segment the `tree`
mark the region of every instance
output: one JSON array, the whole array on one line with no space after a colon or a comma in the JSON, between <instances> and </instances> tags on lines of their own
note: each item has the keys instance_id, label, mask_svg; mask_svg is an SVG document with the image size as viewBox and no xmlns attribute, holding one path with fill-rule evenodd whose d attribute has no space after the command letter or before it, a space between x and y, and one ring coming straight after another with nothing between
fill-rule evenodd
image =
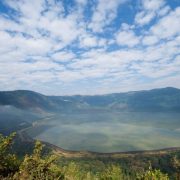
<instances>
[{"instance_id":1,"label":"tree","mask_svg":"<svg viewBox=\"0 0 180 180\"><path fill-rule=\"evenodd\" d=\"M173 166L176 170L175 176L176 180L179 180L180 178L180 158L179 160L177 156L174 156L172 160L172 164Z\"/></svg>"},{"instance_id":2,"label":"tree","mask_svg":"<svg viewBox=\"0 0 180 180\"><path fill-rule=\"evenodd\" d=\"M163 174L160 170L154 169L156 170L153 170L151 164L150 164L149 168L150 169L141 174L138 174L137 177L138 180L169 180L169 178L167 174Z\"/></svg>"},{"instance_id":3,"label":"tree","mask_svg":"<svg viewBox=\"0 0 180 180\"><path fill-rule=\"evenodd\" d=\"M43 158L42 159L41 154L43 147L43 146L40 141L36 141L34 150L32 155L26 155L23 161L20 166L19 171L15 174L13 178L16 180L22 180L27 179L32 180L36 179L37 180L55 180L53 179L59 180L64 179L64 176L61 171L59 167L54 163L56 160L56 156L52 155L48 157Z\"/></svg>"},{"instance_id":4,"label":"tree","mask_svg":"<svg viewBox=\"0 0 180 180\"><path fill-rule=\"evenodd\" d=\"M95 175L90 172L86 172L81 169L80 166L73 162L70 162L68 165L63 167L64 176L65 180L96 180L97 178L97 180L99 179L95 176L97 175Z\"/></svg>"},{"instance_id":5,"label":"tree","mask_svg":"<svg viewBox=\"0 0 180 180\"><path fill-rule=\"evenodd\" d=\"M100 179L103 180L121 180L121 179L123 180L123 175L122 171L120 167L112 164L113 165L108 166L106 170L101 174L100 175Z\"/></svg>"},{"instance_id":6,"label":"tree","mask_svg":"<svg viewBox=\"0 0 180 180\"><path fill-rule=\"evenodd\" d=\"M13 133L9 136L4 136L0 134L0 179L4 178L9 176L9 177L17 171L18 171L19 165L20 162L18 160L15 154L10 153L10 149L13 141L14 136L15 138L16 133Z\"/></svg>"}]
</instances>

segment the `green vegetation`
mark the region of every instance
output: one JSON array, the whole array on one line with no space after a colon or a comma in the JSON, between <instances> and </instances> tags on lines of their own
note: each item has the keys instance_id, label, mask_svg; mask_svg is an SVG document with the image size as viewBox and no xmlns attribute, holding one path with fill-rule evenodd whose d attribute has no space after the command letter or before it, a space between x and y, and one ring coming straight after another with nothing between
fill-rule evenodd
<instances>
[{"instance_id":1,"label":"green vegetation","mask_svg":"<svg viewBox=\"0 0 180 180\"><path fill-rule=\"evenodd\" d=\"M15 135L15 133L11 134L10 136L4 137L1 135L0 136L0 177L3 176L1 177L6 177L11 176L9 175L16 173L14 172L18 171L18 169L19 163L15 154L13 154L9 153L10 145L12 144L12 140Z\"/></svg>"},{"instance_id":2,"label":"green vegetation","mask_svg":"<svg viewBox=\"0 0 180 180\"><path fill-rule=\"evenodd\" d=\"M167 180L172 179L179 180L180 174L180 161L179 156L174 156L169 162L172 166L173 172L170 176L166 173L158 169L154 169L150 164L149 168L140 169L136 169L131 166L131 167L126 166L125 168L117 163L113 162L104 163L103 161L93 159L89 160L84 158L84 161L74 161L70 159L66 161L66 159L60 158L52 152L46 155L42 155L43 144L39 141L36 141L34 149L31 155L25 155L25 157L20 160L16 155L10 152L11 146L15 135L14 133L9 136L4 136L0 135L0 179L5 180L26 180L24 179L33 180L64 180L62 179L71 180L122 180L135 180L133 179L142 180ZM145 167L147 167L147 163Z\"/></svg>"},{"instance_id":3,"label":"green vegetation","mask_svg":"<svg viewBox=\"0 0 180 180\"><path fill-rule=\"evenodd\" d=\"M142 180L169 180L169 178L167 174L163 174L160 170L155 170L157 169L153 170L151 166L150 164L149 168L150 169L145 172L141 174L137 175L137 179Z\"/></svg>"},{"instance_id":4,"label":"green vegetation","mask_svg":"<svg viewBox=\"0 0 180 180\"><path fill-rule=\"evenodd\" d=\"M39 141L37 141L32 155L26 155L20 165L18 170L13 177L15 179L36 179L40 180L49 179L61 179L64 177L61 171L58 167L58 166L54 164L54 162L56 159L55 155L54 157L53 155L48 157L42 158L41 155L42 150L43 146Z\"/></svg>"}]
</instances>

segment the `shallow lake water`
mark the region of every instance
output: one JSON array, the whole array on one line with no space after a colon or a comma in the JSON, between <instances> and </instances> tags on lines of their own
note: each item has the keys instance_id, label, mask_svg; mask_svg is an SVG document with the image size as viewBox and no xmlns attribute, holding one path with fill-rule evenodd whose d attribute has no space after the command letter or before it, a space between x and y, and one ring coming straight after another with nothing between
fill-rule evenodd
<instances>
[{"instance_id":1,"label":"shallow lake water","mask_svg":"<svg viewBox=\"0 0 180 180\"><path fill-rule=\"evenodd\" d=\"M124 113L110 112L93 112L88 113L61 114L57 114L51 118L40 122L39 125L32 128L28 130L29 135L33 138L49 142L67 150L86 150L100 152L120 152L124 151L145 150L159 149L163 148L174 147L180 147L180 113L153 113L131 112Z\"/></svg>"}]
</instances>

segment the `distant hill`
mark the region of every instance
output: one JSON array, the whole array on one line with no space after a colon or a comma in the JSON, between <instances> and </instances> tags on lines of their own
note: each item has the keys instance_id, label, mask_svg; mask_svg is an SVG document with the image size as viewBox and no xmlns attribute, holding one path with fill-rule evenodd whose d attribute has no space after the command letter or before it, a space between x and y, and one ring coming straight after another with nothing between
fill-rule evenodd
<instances>
[{"instance_id":1,"label":"distant hill","mask_svg":"<svg viewBox=\"0 0 180 180\"><path fill-rule=\"evenodd\" d=\"M43 111L53 112L56 111L73 111L89 109L99 109L121 111L139 111L154 112L159 111L157 112L165 111L180 112L180 89L169 87L165 88L157 89L150 90L136 91L124 93L116 93L104 95L84 96L79 95L71 96L46 96L36 92L23 90L11 91L0 91L0 105L10 105L21 109L25 109L42 112Z\"/></svg>"},{"instance_id":2,"label":"distant hill","mask_svg":"<svg viewBox=\"0 0 180 180\"><path fill-rule=\"evenodd\" d=\"M36 92L24 90L19 90L15 91L8 91L0 92L0 105L9 105L13 106L17 108L23 109L27 109L39 112L44 111L53 111L64 110L69 108L71 109L77 107L78 103L73 104L75 103L73 102L64 100L63 97L47 96L41 94Z\"/></svg>"}]
</instances>

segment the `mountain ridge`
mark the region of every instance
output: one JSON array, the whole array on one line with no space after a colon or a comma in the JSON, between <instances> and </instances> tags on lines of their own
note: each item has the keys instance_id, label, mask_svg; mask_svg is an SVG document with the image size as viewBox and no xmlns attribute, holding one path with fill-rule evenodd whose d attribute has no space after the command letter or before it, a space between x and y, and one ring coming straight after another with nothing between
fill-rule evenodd
<instances>
[{"instance_id":1,"label":"mountain ridge","mask_svg":"<svg viewBox=\"0 0 180 180\"><path fill-rule=\"evenodd\" d=\"M109 109L119 111L173 111L180 112L180 89L171 87L167 87L165 88L161 88L148 90L134 91L125 92L117 93L113 93L101 95L83 95L61 96L48 96L37 92L26 90L4 91L0 91L0 105L11 105L21 109L27 109L43 111L73 111L78 110L89 109L93 108L96 109L98 108L107 110Z\"/></svg>"},{"instance_id":2,"label":"mountain ridge","mask_svg":"<svg viewBox=\"0 0 180 180\"><path fill-rule=\"evenodd\" d=\"M64 97L79 96L104 96L114 94L132 93L138 92L142 92L158 90L164 89L165 90L180 90L180 88L173 87L169 86L165 87L159 88L146 89L138 90L133 90L122 92L105 93L101 94L92 94L94 95L89 94L85 94L81 95L82 94L65 95L49 95L35 91L26 89L9 90L6 90L0 91L0 93L6 92L4 93L13 92L25 92L34 93L49 97Z\"/></svg>"}]
</instances>

